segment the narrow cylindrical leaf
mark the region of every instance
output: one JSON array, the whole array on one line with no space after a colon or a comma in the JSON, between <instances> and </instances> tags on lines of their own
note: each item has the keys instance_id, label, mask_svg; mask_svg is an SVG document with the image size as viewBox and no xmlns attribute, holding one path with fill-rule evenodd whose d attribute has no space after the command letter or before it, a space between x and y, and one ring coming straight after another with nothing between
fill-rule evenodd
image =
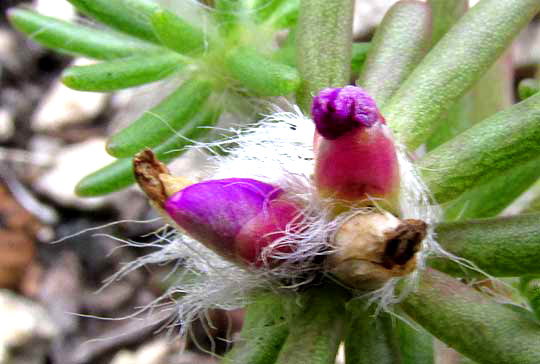
<instances>
[{"instance_id":1,"label":"narrow cylindrical leaf","mask_svg":"<svg viewBox=\"0 0 540 364\"><path fill-rule=\"evenodd\" d=\"M240 85L261 96L277 96L290 94L296 90L300 83L300 79L298 73L294 68L287 65L275 62L251 48L245 47L239 47L228 52L225 59L225 66L232 77L241 83Z\"/></svg>"},{"instance_id":2,"label":"narrow cylindrical leaf","mask_svg":"<svg viewBox=\"0 0 540 364\"><path fill-rule=\"evenodd\" d=\"M469 106L471 105L469 94L465 94L462 98L458 99L441 117L443 119L426 142L426 150L429 151L452 138L461 132L473 125L468 116ZM432 46L438 42L468 9L468 0L428 0L428 4L431 6L433 18L432 33Z\"/></svg>"},{"instance_id":3,"label":"narrow cylindrical leaf","mask_svg":"<svg viewBox=\"0 0 540 364\"><path fill-rule=\"evenodd\" d=\"M521 213L533 213L540 212L540 195L537 194L532 200L527 203L521 211Z\"/></svg>"},{"instance_id":4,"label":"narrow cylindrical leaf","mask_svg":"<svg viewBox=\"0 0 540 364\"><path fill-rule=\"evenodd\" d=\"M282 5L288 1L284 0L255 0L252 6L254 12L253 16L257 22L262 22L271 17L274 12L276 12L279 7L284 6Z\"/></svg>"},{"instance_id":5,"label":"narrow cylindrical leaf","mask_svg":"<svg viewBox=\"0 0 540 364\"><path fill-rule=\"evenodd\" d=\"M514 101L514 84L512 56L511 52L505 52L473 87L470 91L465 94L447 113L447 118L445 122L440 124L426 142L427 150L430 151L486 118L509 107Z\"/></svg>"},{"instance_id":6,"label":"narrow cylindrical leaf","mask_svg":"<svg viewBox=\"0 0 540 364\"><path fill-rule=\"evenodd\" d=\"M418 288L410 293L400 305L407 314L435 336L446 344L481 364L535 364L540 362L540 325L528 315L496 302L490 297L465 284L432 269L428 269L421 274Z\"/></svg>"},{"instance_id":7,"label":"narrow cylindrical leaf","mask_svg":"<svg viewBox=\"0 0 540 364\"><path fill-rule=\"evenodd\" d=\"M540 277L536 276L531 276L527 277L521 278L520 283L520 289L522 293L528 300L529 304L536 316L539 321L540 319Z\"/></svg>"},{"instance_id":8,"label":"narrow cylindrical leaf","mask_svg":"<svg viewBox=\"0 0 540 364\"><path fill-rule=\"evenodd\" d=\"M206 49L207 37L202 30L190 24L173 13L166 10L158 10L153 13L151 19L154 30L157 36L162 43L169 48L180 53L193 55L202 52Z\"/></svg>"},{"instance_id":9,"label":"narrow cylindrical leaf","mask_svg":"<svg viewBox=\"0 0 540 364\"><path fill-rule=\"evenodd\" d=\"M449 252L472 262L481 269L491 275L502 277L520 276L528 274L540 274L540 223L540 214L529 214L509 217L446 223L439 224L436 228L437 240L442 247ZM472 275L479 275L446 258L433 258L428 261L432 267L457 276Z\"/></svg>"},{"instance_id":10,"label":"narrow cylindrical leaf","mask_svg":"<svg viewBox=\"0 0 540 364\"><path fill-rule=\"evenodd\" d=\"M149 41L159 43L151 25L150 18L153 12L159 9L159 5L155 2L150 0L67 0L81 12L97 20L102 23L126 33Z\"/></svg>"},{"instance_id":11,"label":"narrow cylindrical leaf","mask_svg":"<svg viewBox=\"0 0 540 364\"><path fill-rule=\"evenodd\" d=\"M345 328L345 310L344 305L347 295L341 287L326 285L313 288L305 292L289 305L289 334L275 364L334 364L339 345Z\"/></svg>"},{"instance_id":12,"label":"narrow cylindrical leaf","mask_svg":"<svg viewBox=\"0 0 540 364\"><path fill-rule=\"evenodd\" d=\"M429 0L427 1L431 8L433 16L432 37L432 44L435 45L448 31L465 12L468 8L469 0Z\"/></svg>"},{"instance_id":13,"label":"narrow cylindrical leaf","mask_svg":"<svg viewBox=\"0 0 540 364\"><path fill-rule=\"evenodd\" d=\"M361 72L367 58L368 53L371 47L371 42L356 42L352 44L351 68L352 73L357 74Z\"/></svg>"},{"instance_id":14,"label":"narrow cylindrical leaf","mask_svg":"<svg viewBox=\"0 0 540 364\"><path fill-rule=\"evenodd\" d=\"M432 335L427 332L420 327L412 327L407 323L402 320L395 320L395 330L397 330L399 338L399 344L401 356L401 364L434 364L434 348Z\"/></svg>"},{"instance_id":15,"label":"narrow cylindrical leaf","mask_svg":"<svg viewBox=\"0 0 540 364\"><path fill-rule=\"evenodd\" d=\"M185 65L185 59L181 56L177 54L168 52L163 52L160 54L139 55L130 57L92 65L70 67L65 70L62 76L62 82L69 87L77 90L90 91L111 91L140 85L160 80L168 76Z\"/></svg>"},{"instance_id":16,"label":"narrow cylindrical leaf","mask_svg":"<svg viewBox=\"0 0 540 364\"><path fill-rule=\"evenodd\" d=\"M471 125L475 124L494 114L507 108L514 103L514 66L512 53L510 49L496 61L471 89L469 94L472 100L469 112L469 117L471 121Z\"/></svg>"},{"instance_id":17,"label":"narrow cylindrical leaf","mask_svg":"<svg viewBox=\"0 0 540 364\"><path fill-rule=\"evenodd\" d=\"M154 51L158 48L150 44L122 35L67 22L46 16L41 15L29 10L21 9L11 9L8 14L11 23L18 30L30 36L31 39L47 47L73 54L83 55L91 58L107 60L139 54Z\"/></svg>"},{"instance_id":18,"label":"narrow cylindrical leaf","mask_svg":"<svg viewBox=\"0 0 540 364\"><path fill-rule=\"evenodd\" d=\"M130 125L124 129L110 137L107 144L107 151L112 155L116 157L127 157L132 155L145 148L152 148L162 143L189 122L193 116L197 114L202 109L212 90L212 83L204 79L196 78L183 83L178 89L168 96L157 105L145 113Z\"/></svg>"},{"instance_id":19,"label":"narrow cylindrical leaf","mask_svg":"<svg viewBox=\"0 0 540 364\"><path fill-rule=\"evenodd\" d=\"M386 103L424 56L431 46L431 27L432 19L431 10L428 4L424 2L411 0L396 3L386 14L374 35L371 48L357 83L361 87L365 89L375 100L380 108Z\"/></svg>"},{"instance_id":20,"label":"narrow cylindrical leaf","mask_svg":"<svg viewBox=\"0 0 540 364\"><path fill-rule=\"evenodd\" d=\"M223 35L227 36L242 28L242 23L247 20L249 5L247 0L215 0L214 3L213 15L218 24L219 30Z\"/></svg>"},{"instance_id":21,"label":"narrow cylindrical leaf","mask_svg":"<svg viewBox=\"0 0 540 364\"><path fill-rule=\"evenodd\" d=\"M132 158L124 158L116 161L87 176L80 181L76 188L76 193L81 196L89 197L103 195L120 190L134 183L135 179L133 172L132 162ZM179 137L175 135L159 146L154 149L155 154L162 162L167 163L183 153L185 151L185 147L191 144L190 140L197 140L203 138L211 130L210 127L215 125L221 113L220 109L211 108L204 112L200 113L181 129L177 132L185 138Z\"/></svg>"},{"instance_id":22,"label":"narrow cylindrical leaf","mask_svg":"<svg viewBox=\"0 0 540 364\"><path fill-rule=\"evenodd\" d=\"M283 301L292 298L292 296L281 295L271 292L257 292L252 301L247 306L242 329L239 339L234 343L234 347L225 357L222 362L224 364L237 364L241 363L258 364L273 364L277 358L283 344L288 335L289 329L285 316L283 305Z\"/></svg>"},{"instance_id":23,"label":"narrow cylindrical leaf","mask_svg":"<svg viewBox=\"0 0 540 364\"><path fill-rule=\"evenodd\" d=\"M438 125L437 121L441 119L441 115L479 78L502 53L521 29L540 9L540 3L535 0L483 0L466 13L426 56L385 107L383 114L402 142L410 148L414 149L424 142Z\"/></svg>"},{"instance_id":24,"label":"narrow cylindrical leaf","mask_svg":"<svg viewBox=\"0 0 540 364\"><path fill-rule=\"evenodd\" d=\"M496 114L462 133L460 135L430 152L420 161L419 165L423 173L424 180L430 188L437 201L442 203L455 198L465 191L505 173L512 168L537 156L540 149L540 93L524 101Z\"/></svg>"},{"instance_id":25,"label":"narrow cylindrical leaf","mask_svg":"<svg viewBox=\"0 0 540 364\"><path fill-rule=\"evenodd\" d=\"M276 8L271 17L270 16L265 22L274 28L278 29L295 27L298 21L300 0L288 0L281 2L280 6Z\"/></svg>"},{"instance_id":26,"label":"narrow cylindrical leaf","mask_svg":"<svg viewBox=\"0 0 540 364\"><path fill-rule=\"evenodd\" d=\"M297 34L297 59L298 67L303 83L297 94L297 102L307 114L311 109L312 96L322 89L328 87L340 87L349 83L350 77L351 48L352 40L352 21L354 1L350 0L301 0Z\"/></svg>"},{"instance_id":27,"label":"narrow cylindrical leaf","mask_svg":"<svg viewBox=\"0 0 540 364\"><path fill-rule=\"evenodd\" d=\"M347 304L347 308L351 312L351 316L348 321L345 338L345 352L346 364L370 364L374 363L383 364L402 364L401 355L399 351L399 341L392 317L384 313L376 315L373 309L368 309L364 300L354 300Z\"/></svg>"},{"instance_id":28,"label":"narrow cylindrical leaf","mask_svg":"<svg viewBox=\"0 0 540 364\"><path fill-rule=\"evenodd\" d=\"M524 100L529 97L537 93L540 89L540 80L533 79L529 78L525 79L524 79L519 83L518 88L518 95L520 100Z\"/></svg>"},{"instance_id":29,"label":"narrow cylindrical leaf","mask_svg":"<svg viewBox=\"0 0 540 364\"><path fill-rule=\"evenodd\" d=\"M462 220L490 217L495 216L506 208L511 203L537 181L540 177L540 159L537 158L511 169L506 173L496 177L485 184L476 187L467 191L456 199L448 203L444 210L445 214L445 221Z\"/></svg>"}]
</instances>

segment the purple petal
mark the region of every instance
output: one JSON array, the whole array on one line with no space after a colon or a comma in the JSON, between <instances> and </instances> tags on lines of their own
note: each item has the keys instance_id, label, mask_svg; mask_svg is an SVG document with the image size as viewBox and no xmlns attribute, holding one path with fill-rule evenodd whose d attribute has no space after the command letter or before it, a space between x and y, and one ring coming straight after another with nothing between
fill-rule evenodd
<instances>
[{"instance_id":1,"label":"purple petal","mask_svg":"<svg viewBox=\"0 0 540 364\"><path fill-rule=\"evenodd\" d=\"M324 138L332 140L336 139L352 130L360 127L369 128L378 121L384 122L373 99L361 88L353 86L346 86L342 88L328 88L323 90L315 97L312 108L312 113L317 130Z\"/></svg>"},{"instance_id":2,"label":"purple petal","mask_svg":"<svg viewBox=\"0 0 540 364\"><path fill-rule=\"evenodd\" d=\"M165 209L172 219L190 235L223 255L229 255L234 254L234 238L245 224L262 212L268 202L278 197L283 191L269 184L252 179L236 178L212 180L192 185L178 192L169 198L165 204Z\"/></svg>"}]
</instances>

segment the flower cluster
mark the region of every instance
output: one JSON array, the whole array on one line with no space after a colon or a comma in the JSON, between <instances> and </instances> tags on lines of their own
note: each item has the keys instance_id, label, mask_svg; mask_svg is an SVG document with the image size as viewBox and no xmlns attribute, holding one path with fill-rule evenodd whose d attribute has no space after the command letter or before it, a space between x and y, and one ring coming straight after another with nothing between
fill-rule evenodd
<instances>
[{"instance_id":1,"label":"flower cluster","mask_svg":"<svg viewBox=\"0 0 540 364\"><path fill-rule=\"evenodd\" d=\"M230 140L211 145L228 151L226 157L216 156L216 173L206 181L193 183L173 177L149 150L139 153L134 160L134 170L139 184L153 203L182 233L161 251L147 257L147 261L159 261L163 256L181 258L200 278L196 284L179 288L185 295L181 302L182 311L192 313L216 304L222 307L240 306L250 289L265 286L296 286L308 283L318 277L330 274L352 289L370 293L387 305L392 299L396 281L422 267L423 255L437 246L428 227L436 215L430 206L427 192L405 155L395 146L391 133L372 98L359 87L348 86L343 88L322 90L314 99L311 120L298 112L278 112L266 118L260 125L247 131L240 131Z\"/></svg>"}]
</instances>

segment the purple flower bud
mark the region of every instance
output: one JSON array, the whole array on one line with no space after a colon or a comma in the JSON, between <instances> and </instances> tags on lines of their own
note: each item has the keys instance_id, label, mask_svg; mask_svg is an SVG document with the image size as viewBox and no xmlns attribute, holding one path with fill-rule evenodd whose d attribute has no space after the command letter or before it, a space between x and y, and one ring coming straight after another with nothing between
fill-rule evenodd
<instances>
[{"instance_id":1,"label":"purple flower bud","mask_svg":"<svg viewBox=\"0 0 540 364\"><path fill-rule=\"evenodd\" d=\"M262 250L277 239L283 237L284 233L288 226L298 219L299 211L298 206L284 198L284 191L269 184L252 179L242 178L231 178L219 180L212 180L188 186L170 197L164 204L165 210L176 223L188 234L219 254L232 261L250 264L254 264L258 266L262 264L261 255Z\"/></svg>"},{"instance_id":2,"label":"purple flower bud","mask_svg":"<svg viewBox=\"0 0 540 364\"><path fill-rule=\"evenodd\" d=\"M327 139L333 140L357 128L369 128L378 121L385 123L378 110L374 100L364 91L361 88L353 86L346 86L342 88L328 88L321 91L314 99L312 109L312 113L318 133Z\"/></svg>"},{"instance_id":3,"label":"purple flower bud","mask_svg":"<svg viewBox=\"0 0 540 364\"><path fill-rule=\"evenodd\" d=\"M315 182L320 194L325 197L329 197L359 205L371 204L370 199L377 199L379 204L393 210L397 209L399 186L399 169L396 151L388 128L373 99L360 88L352 86L342 88L322 90L315 98L312 111L317 130L314 140L314 148L316 160L315 169Z\"/></svg>"}]
</instances>

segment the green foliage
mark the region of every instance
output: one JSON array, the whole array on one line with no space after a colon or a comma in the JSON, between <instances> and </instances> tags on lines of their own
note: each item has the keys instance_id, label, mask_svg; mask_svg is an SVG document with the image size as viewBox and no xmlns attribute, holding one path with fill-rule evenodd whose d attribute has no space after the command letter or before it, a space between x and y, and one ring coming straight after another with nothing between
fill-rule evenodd
<instances>
[{"instance_id":1,"label":"green foliage","mask_svg":"<svg viewBox=\"0 0 540 364\"><path fill-rule=\"evenodd\" d=\"M239 102L258 97L296 95L296 101L307 114L314 94L322 88L347 85L356 74L358 83L374 96L394 134L410 152L425 143L428 153L416 162L437 203L443 203L445 221L434 226L440 246L494 277L521 277L520 292L536 316L522 308L499 304L491 297L453 277L467 280L484 277L478 270L467 269L443 257L428 257L429 268L419 272L418 288L408 294L397 309L397 314L422 326L417 330L385 313L376 314L350 292L324 279L322 284L303 288L296 297L274 292L257 292L248 307L240 343L225 357L224 363L282 364L333 363L340 343L344 340L347 364L371 363L432 364L437 361L433 348L433 336L480 364L525 364L540 363L540 263L540 197L533 199L523 215L504 218L494 217L540 178L540 89L538 80L528 79L519 83L520 102L511 106L512 88L509 59L503 55L514 37L540 9L538 0L483 0L467 12L466 0L400 1L388 12L370 43L352 43L353 0L215 0L213 9L205 9L200 19L189 19L149 0L68 0L83 13L112 29L108 30L60 21L22 8L9 10L9 18L15 27L43 45L60 51L104 61L95 65L71 67L62 75L65 85L85 91L110 91L173 78L182 82L133 123L110 138L106 149L119 160L84 178L76 189L81 196L94 196L114 192L134 182L130 156L143 148L152 147L158 158L166 163L178 156L194 141L209 138L210 127L216 124L222 111L232 111ZM279 47L271 46L282 28L290 31Z\"/></svg>"}]
</instances>

